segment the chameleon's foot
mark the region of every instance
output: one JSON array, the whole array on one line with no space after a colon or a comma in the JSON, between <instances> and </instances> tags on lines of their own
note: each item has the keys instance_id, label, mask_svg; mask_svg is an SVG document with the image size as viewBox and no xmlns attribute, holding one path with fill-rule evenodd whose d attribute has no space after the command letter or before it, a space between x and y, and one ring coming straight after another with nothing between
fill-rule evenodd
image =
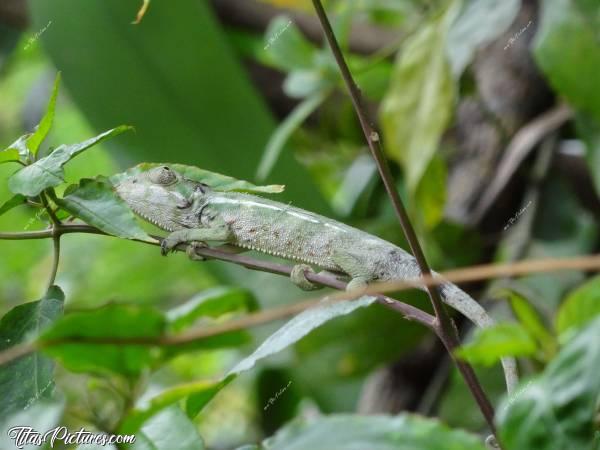
<instances>
[{"instance_id":1,"label":"chameleon's foot","mask_svg":"<svg viewBox=\"0 0 600 450\"><path fill-rule=\"evenodd\" d=\"M161 256L166 256L167 254L173 250L173 249L178 243L173 244L173 243L168 242L168 238L165 238L161 241L160 246Z\"/></svg>"},{"instance_id":2,"label":"chameleon's foot","mask_svg":"<svg viewBox=\"0 0 600 450\"><path fill-rule=\"evenodd\" d=\"M368 285L368 280L364 277L355 277L350 280L346 287L346 291L351 292L349 291L354 292L360 295L362 293L367 289Z\"/></svg>"},{"instance_id":3,"label":"chameleon's foot","mask_svg":"<svg viewBox=\"0 0 600 450\"><path fill-rule=\"evenodd\" d=\"M190 242L191 240L188 236L188 230L178 230L167 235L162 241L160 246L161 248L161 254L164 256L173 251L174 251L175 247L183 243Z\"/></svg>"},{"instance_id":4,"label":"chameleon's foot","mask_svg":"<svg viewBox=\"0 0 600 450\"><path fill-rule=\"evenodd\" d=\"M206 259L205 257L197 253L197 250L202 248L206 248L207 246L208 245L204 242L198 241L194 241L190 242L186 249L186 253L191 260L196 261L205 261Z\"/></svg>"},{"instance_id":5,"label":"chameleon's foot","mask_svg":"<svg viewBox=\"0 0 600 450\"><path fill-rule=\"evenodd\" d=\"M500 449L500 447L494 435L490 435L485 439L485 444L487 449L492 450Z\"/></svg>"},{"instance_id":6,"label":"chameleon's foot","mask_svg":"<svg viewBox=\"0 0 600 450\"><path fill-rule=\"evenodd\" d=\"M306 277L305 272L315 273L313 269L309 265L303 264L296 264L292 269L290 277L291 280L295 285L304 290L313 290L320 289L320 287L309 281Z\"/></svg>"}]
</instances>

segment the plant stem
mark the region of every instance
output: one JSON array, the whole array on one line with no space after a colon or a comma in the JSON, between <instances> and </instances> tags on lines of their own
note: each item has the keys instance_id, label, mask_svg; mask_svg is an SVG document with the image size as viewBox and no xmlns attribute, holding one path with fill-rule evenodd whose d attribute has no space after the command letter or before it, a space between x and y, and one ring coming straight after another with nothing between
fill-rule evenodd
<instances>
[{"instance_id":1,"label":"plant stem","mask_svg":"<svg viewBox=\"0 0 600 450\"><path fill-rule=\"evenodd\" d=\"M379 295L384 292L406 290L425 285L437 285L444 282L475 281L502 276L554 271L562 269L593 270L600 270L600 254L567 259L554 259L523 261L517 263L498 265L484 265L441 273L439 277L424 277L420 280L377 283L370 285L362 295L378 295L378 303L402 314L406 318L420 323L435 331L436 325L435 317L411 305ZM180 345L228 332L259 325L294 315L308 308L316 306L323 300L319 297L279 308L275 308L253 314L215 326L192 330L184 334L163 336L157 339L136 338L128 339L109 339L93 340L94 343L117 344L134 344L160 346ZM201 248L196 252L210 259L215 259L240 265L249 269L289 276L292 270L290 266L252 258L247 256L209 248ZM0 352L0 366L38 350L42 346L50 346L52 342L18 344ZM346 284L332 275L311 273L306 273L306 277L313 283L338 289L344 289ZM49 230L12 233L0 233L0 239L35 239L52 238L55 231ZM60 225L55 232L61 235L74 233L107 234L96 228L88 225ZM355 297L358 293L340 292L328 295L330 301L338 301ZM185 251L185 245L179 245L177 251ZM158 245L145 241L138 241L145 244Z\"/></svg>"},{"instance_id":2,"label":"plant stem","mask_svg":"<svg viewBox=\"0 0 600 450\"><path fill-rule=\"evenodd\" d=\"M61 225L61 221L56 217L55 213L50 205L44 192L43 191L40 195L41 202L43 206L46 210L52 222L55 226L57 226Z\"/></svg>"},{"instance_id":3,"label":"plant stem","mask_svg":"<svg viewBox=\"0 0 600 450\"><path fill-rule=\"evenodd\" d=\"M427 276L412 280L381 282L370 284L364 293L371 294L399 291L427 286L436 286L447 282L460 283L479 281L500 277L525 275L534 273L551 272L563 270L600 271L600 254L594 254L561 259L551 258L539 259L500 264L485 264L442 272L437 277ZM290 275L292 267L285 265L253 258L240 254L232 253L209 247L197 249L197 253L208 258L241 265L249 269L278 274ZM53 237L53 229L25 232L0 233L0 240L15 240L44 239ZM57 231L60 235L78 233L95 234L113 237L94 227L87 225L76 224L74 225L61 225ZM318 274L306 273L306 278L319 284L322 276ZM160 236L151 236L157 239L157 244L145 241L136 241L149 245L159 246ZM180 245L176 250L185 251L184 245Z\"/></svg>"},{"instance_id":4,"label":"plant stem","mask_svg":"<svg viewBox=\"0 0 600 450\"><path fill-rule=\"evenodd\" d=\"M18 240L41 239L51 238L56 234L60 235L74 233L105 234L100 230L94 227L87 225L61 225L61 226L51 229L24 232L0 232L0 240Z\"/></svg>"},{"instance_id":5,"label":"plant stem","mask_svg":"<svg viewBox=\"0 0 600 450\"><path fill-rule=\"evenodd\" d=\"M363 103L362 95L351 74L320 0L312 0L316 12L347 88L369 147L377 165L378 170L413 254L423 275L430 276L431 272L405 208L395 188L393 177L382 151L380 138L378 133L372 125ZM477 378L472 368L466 363L457 360L454 356L454 350L459 344L457 329L445 308L437 287L427 286L427 290L433 306L437 322L437 334L456 363L490 428L495 433L495 428L493 420L494 413L492 405Z\"/></svg>"},{"instance_id":6,"label":"plant stem","mask_svg":"<svg viewBox=\"0 0 600 450\"><path fill-rule=\"evenodd\" d=\"M57 274L60 256L60 235L55 235L52 237L53 241L53 263L52 267L51 272L47 286L47 290L54 284Z\"/></svg>"},{"instance_id":7,"label":"plant stem","mask_svg":"<svg viewBox=\"0 0 600 450\"><path fill-rule=\"evenodd\" d=\"M83 343L113 345L177 346L187 344L211 337L264 324L291 316L322 304L322 298L314 298L305 301L266 310L210 327L203 326L178 335L167 335L149 338L143 337L120 338L108 337L82 337L64 338L30 343L18 344L0 352L0 366L44 348L67 343ZM377 294L377 302L402 314L409 320L414 320L432 329L434 328L435 318L429 314L411 305ZM323 275L310 273L306 276L313 282L326 286L339 289L344 289L346 284L330 274ZM352 293L345 293L345 297L331 299L332 302L347 300L352 297ZM288 275L291 271L291 267L284 266L279 274ZM272 268L274 273L276 268Z\"/></svg>"},{"instance_id":8,"label":"plant stem","mask_svg":"<svg viewBox=\"0 0 600 450\"><path fill-rule=\"evenodd\" d=\"M410 247L422 273L427 275L431 273L403 203L395 187L394 180L386 160L382 152L379 134L372 125L363 104L362 96L358 87L354 81L347 65L320 0L313 0L313 4L325 33L327 39L347 87L353 104L367 142L377 166L379 173ZM443 313L444 309L443 303L436 289L428 286L428 292L438 319L445 329L451 329L449 316ZM443 322L447 322L444 327Z\"/></svg>"}]
</instances>

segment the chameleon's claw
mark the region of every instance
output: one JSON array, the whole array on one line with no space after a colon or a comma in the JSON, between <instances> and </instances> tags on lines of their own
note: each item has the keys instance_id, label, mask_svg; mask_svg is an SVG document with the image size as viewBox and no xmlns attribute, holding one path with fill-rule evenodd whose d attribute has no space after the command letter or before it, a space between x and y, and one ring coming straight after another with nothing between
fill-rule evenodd
<instances>
[{"instance_id":1,"label":"chameleon's claw","mask_svg":"<svg viewBox=\"0 0 600 450\"><path fill-rule=\"evenodd\" d=\"M291 281L300 288L304 290L314 290L322 288L309 281L306 277L305 272L316 273L311 266L304 264L296 264L292 269L290 276Z\"/></svg>"},{"instance_id":2,"label":"chameleon's claw","mask_svg":"<svg viewBox=\"0 0 600 450\"><path fill-rule=\"evenodd\" d=\"M199 249L208 247L208 246L205 242L199 241L194 241L190 242L186 249L186 253L191 260L198 261L204 261L207 259L203 256L198 254L197 251Z\"/></svg>"},{"instance_id":3,"label":"chameleon's claw","mask_svg":"<svg viewBox=\"0 0 600 450\"><path fill-rule=\"evenodd\" d=\"M161 242L161 255L165 256L174 250L176 246L186 241L177 233L172 233L164 238Z\"/></svg>"},{"instance_id":4,"label":"chameleon's claw","mask_svg":"<svg viewBox=\"0 0 600 450\"><path fill-rule=\"evenodd\" d=\"M170 250L168 246L167 240L166 238L161 241L160 246L161 255L164 256L166 256L169 252Z\"/></svg>"}]
</instances>

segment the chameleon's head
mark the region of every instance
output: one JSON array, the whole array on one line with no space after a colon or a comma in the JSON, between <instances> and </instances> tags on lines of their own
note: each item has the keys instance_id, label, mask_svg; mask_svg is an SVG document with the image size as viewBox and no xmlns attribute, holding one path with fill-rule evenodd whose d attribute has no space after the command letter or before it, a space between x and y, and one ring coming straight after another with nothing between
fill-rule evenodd
<instances>
[{"instance_id":1,"label":"chameleon's head","mask_svg":"<svg viewBox=\"0 0 600 450\"><path fill-rule=\"evenodd\" d=\"M184 228L193 228L198 226L198 213L209 190L208 185L187 179L168 166L161 166L139 173L133 173L121 179L116 186L117 193L133 211L144 219L167 231L173 231Z\"/></svg>"}]
</instances>

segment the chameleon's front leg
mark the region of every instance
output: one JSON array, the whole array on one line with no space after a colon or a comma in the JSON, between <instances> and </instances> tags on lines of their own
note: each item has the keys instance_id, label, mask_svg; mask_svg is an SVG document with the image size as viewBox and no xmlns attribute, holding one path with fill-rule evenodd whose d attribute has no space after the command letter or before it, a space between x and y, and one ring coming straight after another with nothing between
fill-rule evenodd
<instances>
[{"instance_id":1,"label":"chameleon's front leg","mask_svg":"<svg viewBox=\"0 0 600 450\"><path fill-rule=\"evenodd\" d=\"M227 225L222 224L214 227L203 228L185 229L177 230L165 237L161 243L161 254L165 255L174 249L178 245L182 243L186 243L190 244L187 254L192 258L194 254L193 250L199 245L206 246L206 242L210 241L229 242L232 236L231 231Z\"/></svg>"}]
</instances>

